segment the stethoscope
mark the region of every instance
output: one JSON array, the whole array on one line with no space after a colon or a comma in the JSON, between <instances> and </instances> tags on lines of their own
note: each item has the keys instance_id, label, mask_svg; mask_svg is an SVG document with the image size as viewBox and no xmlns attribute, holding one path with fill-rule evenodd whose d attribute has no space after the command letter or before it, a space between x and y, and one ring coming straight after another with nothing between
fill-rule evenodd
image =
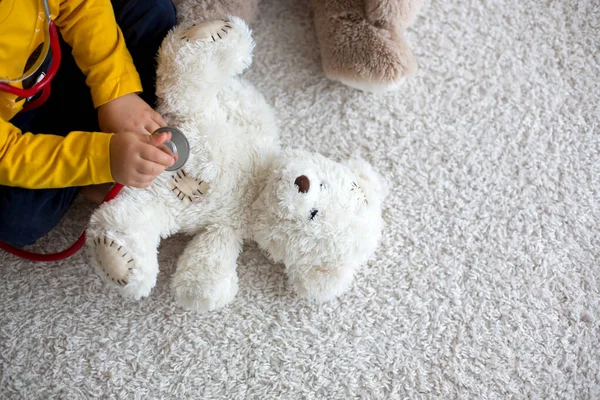
<instances>
[{"instance_id":1,"label":"stethoscope","mask_svg":"<svg viewBox=\"0 0 600 400\"><path fill-rule=\"evenodd\" d=\"M57 29L51 16L47 0L43 0L45 14L44 41L42 50L38 59L31 68L18 78L12 79L0 76L0 91L10 93L24 99L30 98L41 92L41 96L37 99L27 104L23 107L23 111L27 111L40 106L47 100L50 94L50 83L56 74L58 70L61 60L60 44L59 43ZM52 60L48 72L37 82L31 88L25 89L15 87L9 84L14 83L21 82L35 74L42 66L48 55L50 48L52 51Z\"/></svg>"},{"instance_id":2,"label":"stethoscope","mask_svg":"<svg viewBox=\"0 0 600 400\"><path fill-rule=\"evenodd\" d=\"M42 0L45 14L44 41L42 50L38 59L31 68L18 78L10 79L6 77L0 77L0 91L9 93L24 99L30 98L41 92L39 97L27 103L22 110L23 112L31 110L44 104L49 97L51 89L50 83L57 73L61 60L61 53L57 29L51 17L48 0ZM159 148L177 158L175 164L167 169L167 171L174 171L180 169L185 163L189 156L189 143L183 133L178 129L174 127L165 127L157 129L153 134L158 134L162 132L171 132L171 140L163 143ZM47 73L30 88L26 89L15 87L10 84L24 81L35 74L42 66L48 55L50 48L52 52L52 59Z\"/></svg>"}]
</instances>

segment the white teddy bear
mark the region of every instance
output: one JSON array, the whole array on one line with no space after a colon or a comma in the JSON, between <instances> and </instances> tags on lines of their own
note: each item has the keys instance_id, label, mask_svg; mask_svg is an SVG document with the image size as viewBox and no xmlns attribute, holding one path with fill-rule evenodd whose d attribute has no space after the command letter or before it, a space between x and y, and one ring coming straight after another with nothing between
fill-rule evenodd
<instances>
[{"instance_id":1,"label":"white teddy bear","mask_svg":"<svg viewBox=\"0 0 600 400\"><path fill-rule=\"evenodd\" d=\"M180 232L194 236L179 258L171 286L178 304L188 308L206 311L222 307L231 302L238 291L236 262L245 240L255 240L273 261L283 263L290 282L298 294L321 302L340 294L349 287L355 270L372 256L380 239L382 227L381 209L386 190L378 174L363 160L355 158L342 165L318 155L299 150L281 150L274 115L262 95L239 75L250 65L254 45L250 31L243 21L233 17L228 20L211 21L189 27L177 26L165 39L158 54L157 93L160 103L159 110L171 126L176 126L186 135L190 145L190 158L181 170L162 174L146 189L124 188L115 199L100 206L91 217L86 246L92 263L107 281L128 298L139 299L150 294L158 275L157 248L161 239Z\"/></svg>"}]
</instances>

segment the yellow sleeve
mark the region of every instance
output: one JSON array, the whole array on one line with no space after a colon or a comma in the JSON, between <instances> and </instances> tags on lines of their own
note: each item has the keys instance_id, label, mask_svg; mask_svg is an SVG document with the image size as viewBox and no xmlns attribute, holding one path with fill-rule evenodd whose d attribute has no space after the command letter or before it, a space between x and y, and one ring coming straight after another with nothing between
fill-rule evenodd
<instances>
[{"instance_id":1,"label":"yellow sleeve","mask_svg":"<svg viewBox=\"0 0 600 400\"><path fill-rule=\"evenodd\" d=\"M54 135L23 133L16 127L10 123L0 118L0 185L37 189L46 188L56 188L107 183L113 181L110 165L110 141L113 135L99 132L85 132L75 131L64 137Z\"/></svg>"},{"instance_id":2,"label":"yellow sleeve","mask_svg":"<svg viewBox=\"0 0 600 400\"><path fill-rule=\"evenodd\" d=\"M110 0L61 0L59 12L55 22L60 29L64 39L72 47L74 58L78 66L86 76L86 82L91 91L93 102L96 108L114 99L127 94L142 91L142 85L130 54L126 47L125 41L122 33L116 22L113 9Z\"/></svg>"}]
</instances>

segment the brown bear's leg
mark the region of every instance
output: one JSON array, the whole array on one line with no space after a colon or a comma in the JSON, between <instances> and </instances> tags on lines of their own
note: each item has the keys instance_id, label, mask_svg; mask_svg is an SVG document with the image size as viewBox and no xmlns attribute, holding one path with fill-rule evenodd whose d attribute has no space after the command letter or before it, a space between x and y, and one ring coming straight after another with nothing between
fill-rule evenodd
<instances>
[{"instance_id":1,"label":"brown bear's leg","mask_svg":"<svg viewBox=\"0 0 600 400\"><path fill-rule=\"evenodd\" d=\"M248 23L253 22L257 15L259 0L175 0L177 8L178 23L195 23L205 21L221 19L229 15L236 16Z\"/></svg>"},{"instance_id":2,"label":"brown bear's leg","mask_svg":"<svg viewBox=\"0 0 600 400\"><path fill-rule=\"evenodd\" d=\"M414 73L417 67L416 61L404 37L404 29L411 23L424 0L312 0L317 34L320 46L324 71L329 78L361 90L378 92L396 89L405 77Z\"/></svg>"},{"instance_id":3,"label":"brown bear's leg","mask_svg":"<svg viewBox=\"0 0 600 400\"><path fill-rule=\"evenodd\" d=\"M373 23L383 22L392 23L397 23L401 28L405 29L412 24L423 4L424 0L365 0L365 9L367 20Z\"/></svg>"}]
</instances>

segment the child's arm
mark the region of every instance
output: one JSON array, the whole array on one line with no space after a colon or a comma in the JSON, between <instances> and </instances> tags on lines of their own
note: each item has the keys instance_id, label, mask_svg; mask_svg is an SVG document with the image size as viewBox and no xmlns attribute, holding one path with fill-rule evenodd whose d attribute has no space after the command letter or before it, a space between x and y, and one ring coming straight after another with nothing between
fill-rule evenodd
<instances>
[{"instance_id":1,"label":"child's arm","mask_svg":"<svg viewBox=\"0 0 600 400\"><path fill-rule=\"evenodd\" d=\"M174 158L155 147L168 139L170 135L155 137L137 133L125 132L115 135L97 132L72 132L66 137L42 134L23 133L15 126L0 118L0 185L28 188L55 188L75 186L85 186L116 181L123 184L138 187L145 187L167 167L174 163Z\"/></svg>"},{"instance_id":2,"label":"child's arm","mask_svg":"<svg viewBox=\"0 0 600 400\"><path fill-rule=\"evenodd\" d=\"M50 135L34 135L30 133L23 133L16 127L0 118L0 185L16 186L27 188L50 188L88 185L111 182L112 178L110 166L110 145L111 135L103 133L77 132L72 132L66 137Z\"/></svg>"},{"instance_id":3,"label":"child's arm","mask_svg":"<svg viewBox=\"0 0 600 400\"><path fill-rule=\"evenodd\" d=\"M62 0L56 22L65 41L71 45L74 57L79 67L86 76L86 83L90 88L94 105L98 110L100 129L106 132L120 132L127 131L145 133L151 133L166 124L162 117L137 95L142 89L139 77L130 54L127 49L123 35L116 22L110 0Z\"/></svg>"},{"instance_id":4,"label":"child's arm","mask_svg":"<svg viewBox=\"0 0 600 400\"><path fill-rule=\"evenodd\" d=\"M165 124L161 116L135 94L142 91L142 86L121 32L116 23L110 0L63 0L55 3L51 11L64 39L72 46L75 60L86 76L86 83L90 88L94 104L99 109L99 120L102 131L120 133L115 135L98 132L71 132L66 138L52 135L24 133L9 122L0 118L0 185L15 186L27 188L52 188L100 184L115 181L131 186L142 187L148 186L153 178L174 162L173 158L153 147L167 139L137 135L133 132L148 133Z\"/></svg>"},{"instance_id":5,"label":"child's arm","mask_svg":"<svg viewBox=\"0 0 600 400\"><path fill-rule=\"evenodd\" d=\"M140 80L130 54L127 49L123 35L116 22L112 6L109 0L62 0L55 21L64 39L72 48L72 54L78 66L86 77L86 83L91 91L94 106L97 108L117 98L127 94L141 92L142 88Z\"/></svg>"}]
</instances>

